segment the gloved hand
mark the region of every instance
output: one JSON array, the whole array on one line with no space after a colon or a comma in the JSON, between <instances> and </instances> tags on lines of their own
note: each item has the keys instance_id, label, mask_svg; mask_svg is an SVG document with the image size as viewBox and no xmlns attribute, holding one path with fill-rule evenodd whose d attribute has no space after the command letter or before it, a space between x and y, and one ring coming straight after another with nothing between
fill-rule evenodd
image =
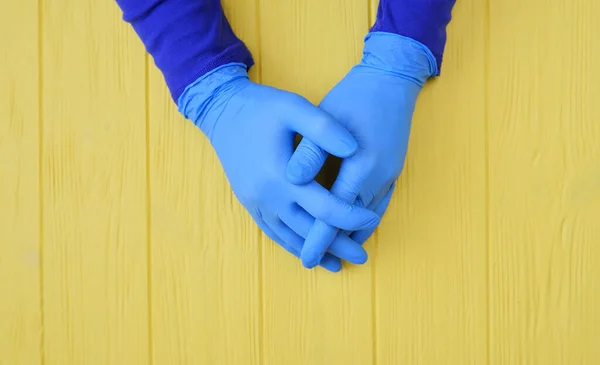
<instances>
[{"instance_id":1,"label":"gloved hand","mask_svg":"<svg viewBox=\"0 0 600 365\"><path fill-rule=\"evenodd\" d=\"M358 142L358 151L353 156L342 161L340 172L331 190L333 194L348 203L364 206L382 216L388 206L395 184L404 164L413 113L419 92L427 79L437 73L436 59L425 46L411 39L390 33L374 32L365 37L362 61L350 71L325 97L319 106L342 123ZM293 183L301 185L311 181L321 168L328 154L305 136L291 158L287 168L287 177ZM317 219L312 227L301 250L301 258L304 266L311 268L318 264L331 243L345 234L326 222ZM362 243L373 233L375 226L352 233L351 238L356 242Z\"/></svg>"},{"instance_id":2,"label":"gloved hand","mask_svg":"<svg viewBox=\"0 0 600 365\"><path fill-rule=\"evenodd\" d=\"M356 139L329 115L298 95L249 81L245 64L229 64L218 68L188 86L179 99L178 104L180 112L195 123L209 139L222 165L235 195L265 233L273 240L298 257L305 237L316 218L330 225L347 230L371 229L379 223L379 216L371 211L345 203L313 180L301 186L287 181L285 173L287 164L293 153L295 133L309 138L324 150L339 157L349 157L355 153L357 146ZM335 241L329 248L331 254L354 263L366 262L366 253L360 244L354 242L346 236ZM339 271L341 266L340 260L330 254L321 264L331 271Z\"/></svg>"}]
</instances>

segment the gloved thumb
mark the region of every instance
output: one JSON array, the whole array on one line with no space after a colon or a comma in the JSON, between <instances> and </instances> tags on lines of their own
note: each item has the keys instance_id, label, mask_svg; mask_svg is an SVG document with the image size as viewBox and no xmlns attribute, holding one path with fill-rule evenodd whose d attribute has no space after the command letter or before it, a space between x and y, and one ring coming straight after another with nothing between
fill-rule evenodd
<instances>
[{"instance_id":1,"label":"gloved thumb","mask_svg":"<svg viewBox=\"0 0 600 365\"><path fill-rule=\"evenodd\" d=\"M358 145L357 141L347 129L329 114L312 104L307 100L300 96L292 94L291 103L288 103L286 113L286 121L290 129L315 143L319 147L331 154L341 158L347 158L353 156L356 152Z\"/></svg>"},{"instance_id":2,"label":"gloved thumb","mask_svg":"<svg viewBox=\"0 0 600 365\"><path fill-rule=\"evenodd\" d=\"M299 185L306 184L315 179L327 159L328 153L306 138L303 138L294 152L287 164L286 175L287 179L294 184Z\"/></svg>"},{"instance_id":3,"label":"gloved thumb","mask_svg":"<svg viewBox=\"0 0 600 365\"><path fill-rule=\"evenodd\" d=\"M393 183L387 192L383 196L375 198L366 208L373 211L381 217L382 217L387 209L392 197L392 195L395 189L396 183ZM375 232L375 228L370 229L361 230L353 232L350 236L356 243L362 244Z\"/></svg>"}]
</instances>

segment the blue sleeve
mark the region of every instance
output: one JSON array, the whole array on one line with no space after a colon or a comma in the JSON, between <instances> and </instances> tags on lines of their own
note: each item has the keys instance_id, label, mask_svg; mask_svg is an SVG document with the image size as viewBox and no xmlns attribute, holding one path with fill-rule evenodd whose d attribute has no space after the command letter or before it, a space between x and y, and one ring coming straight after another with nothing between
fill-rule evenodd
<instances>
[{"instance_id":1,"label":"blue sleeve","mask_svg":"<svg viewBox=\"0 0 600 365\"><path fill-rule=\"evenodd\" d=\"M234 33L224 14L220 0L116 0L123 13L123 19L131 24L164 77L172 97L175 102L187 86L198 78L219 66L233 62L244 63L249 69L254 62L250 53L245 45Z\"/></svg>"},{"instance_id":2,"label":"blue sleeve","mask_svg":"<svg viewBox=\"0 0 600 365\"><path fill-rule=\"evenodd\" d=\"M371 32L385 32L398 34L415 40L423 44L431 51L435 58L437 63L438 75L441 68L442 61L446 40L446 28L451 19L451 13L456 0L380 0L375 25L371 28Z\"/></svg>"}]
</instances>

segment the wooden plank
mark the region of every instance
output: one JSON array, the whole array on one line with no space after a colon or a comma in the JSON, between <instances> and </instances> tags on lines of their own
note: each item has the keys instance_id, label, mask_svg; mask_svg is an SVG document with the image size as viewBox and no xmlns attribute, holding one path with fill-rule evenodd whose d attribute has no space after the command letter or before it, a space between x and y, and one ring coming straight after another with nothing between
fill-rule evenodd
<instances>
[{"instance_id":1,"label":"wooden plank","mask_svg":"<svg viewBox=\"0 0 600 365\"><path fill-rule=\"evenodd\" d=\"M490 0L490 66L489 70L490 130L490 335L490 364L595 364L600 363L600 147L600 73L596 64L600 58L599 25L600 3L592 1L544 1Z\"/></svg>"},{"instance_id":2,"label":"wooden plank","mask_svg":"<svg viewBox=\"0 0 600 365\"><path fill-rule=\"evenodd\" d=\"M41 11L43 15L43 153L42 164L44 248L43 271L45 365L148 364L147 241L147 199L144 79L144 57L143 48L128 25L121 20L121 13L114 2L92 1L45 0Z\"/></svg>"},{"instance_id":3,"label":"wooden plank","mask_svg":"<svg viewBox=\"0 0 600 365\"><path fill-rule=\"evenodd\" d=\"M477 0L457 1L449 31L441 77L427 84L420 96L415 114L406 165L389 208L378 230L375 249L376 354L377 364L486 364L486 226L486 144L484 82L484 55L485 3Z\"/></svg>"},{"instance_id":4,"label":"wooden plank","mask_svg":"<svg viewBox=\"0 0 600 365\"><path fill-rule=\"evenodd\" d=\"M264 329L265 365L294 364L370 364L372 359L371 263L358 267L345 267L340 274L332 274L320 268L309 271L301 267L301 262L265 237L263 258L264 314ZM350 68L360 60L363 39L368 29L368 2L364 0L344 0L329 2L314 0L281 1L277 0L260 0L260 24L262 67L262 81L266 84L299 93L316 104L341 79Z\"/></svg>"},{"instance_id":5,"label":"wooden plank","mask_svg":"<svg viewBox=\"0 0 600 365\"><path fill-rule=\"evenodd\" d=\"M0 303L0 364L20 365L41 363L41 350L40 263L39 147L39 87L38 58L39 54L38 23L38 0L25 0L17 2L6 2L0 5L0 92L0 292L2 296Z\"/></svg>"},{"instance_id":6,"label":"wooden plank","mask_svg":"<svg viewBox=\"0 0 600 365\"><path fill-rule=\"evenodd\" d=\"M192 123L179 115L164 83L163 77L150 60L150 161L152 276L152 338L153 359L155 364L235 364L262 365L260 335L261 317L260 256L260 238L258 228L234 196L210 143ZM245 41L258 61L258 39L256 33L256 11L254 2L225 1L224 6L228 17L237 35ZM250 74L256 78L258 71L258 66Z\"/></svg>"},{"instance_id":7,"label":"wooden plank","mask_svg":"<svg viewBox=\"0 0 600 365\"><path fill-rule=\"evenodd\" d=\"M379 4L379 0L367 0L369 5L369 27L372 27L374 24L376 19L378 6Z\"/></svg>"}]
</instances>

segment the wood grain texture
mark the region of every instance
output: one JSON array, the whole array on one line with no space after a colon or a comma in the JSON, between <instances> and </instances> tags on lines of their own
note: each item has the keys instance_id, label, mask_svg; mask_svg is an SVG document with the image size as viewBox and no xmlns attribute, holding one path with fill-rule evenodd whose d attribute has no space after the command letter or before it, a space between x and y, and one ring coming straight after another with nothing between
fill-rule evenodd
<instances>
[{"instance_id":1,"label":"wood grain texture","mask_svg":"<svg viewBox=\"0 0 600 365\"><path fill-rule=\"evenodd\" d=\"M148 364L147 257L145 106L144 93L144 50L122 18L115 2L94 1L45 0L41 11L43 15L43 117L42 174L44 255L43 264L44 365L51 365L122 365Z\"/></svg>"},{"instance_id":2,"label":"wood grain texture","mask_svg":"<svg viewBox=\"0 0 600 365\"><path fill-rule=\"evenodd\" d=\"M261 350L260 231L232 193L221 166L208 140L192 122L181 117L169 95L162 76L150 60L149 114L150 118L150 159L152 286L151 298L152 348L154 364L239 364L262 365ZM257 57L256 12L255 3L226 1L224 5L227 15L235 30Z\"/></svg>"},{"instance_id":3,"label":"wood grain texture","mask_svg":"<svg viewBox=\"0 0 600 365\"><path fill-rule=\"evenodd\" d=\"M490 364L600 364L600 223L600 73L596 64L600 58L599 25L600 3L593 1L524 2L516 0L490 1L489 79L490 167Z\"/></svg>"},{"instance_id":4,"label":"wood grain texture","mask_svg":"<svg viewBox=\"0 0 600 365\"><path fill-rule=\"evenodd\" d=\"M486 150L484 62L485 5L479 0L463 0L458 2L453 12L441 77L427 84L420 95L413 121L413 127L406 164L390 206L377 232L374 254L375 267L376 351L377 364L486 364L486 288L487 237L486 206Z\"/></svg>"},{"instance_id":5,"label":"wood grain texture","mask_svg":"<svg viewBox=\"0 0 600 365\"><path fill-rule=\"evenodd\" d=\"M370 364L372 359L371 272L370 264L359 267L346 267L341 274L332 274L320 268L308 271L302 267L300 261L271 241L265 238L263 260L264 314L264 331L265 365L292 364ZM361 57L362 41L368 29L368 3L364 0L345 0L326 2L315 0L296 0L292 1L260 0L261 70L263 83L300 94L317 104L323 97Z\"/></svg>"},{"instance_id":6,"label":"wood grain texture","mask_svg":"<svg viewBox=\"0 0 600 365\"><path fill-rule=\"evenodd\" d=\"M0 299L0 365L21 365L38 364L41 360L41 342L42 324L40 302L40 250L39 157L39 114L38 11L37 0L26 0L19 2L3 2L0 6Z\"/></svg>"}]
</instances>

